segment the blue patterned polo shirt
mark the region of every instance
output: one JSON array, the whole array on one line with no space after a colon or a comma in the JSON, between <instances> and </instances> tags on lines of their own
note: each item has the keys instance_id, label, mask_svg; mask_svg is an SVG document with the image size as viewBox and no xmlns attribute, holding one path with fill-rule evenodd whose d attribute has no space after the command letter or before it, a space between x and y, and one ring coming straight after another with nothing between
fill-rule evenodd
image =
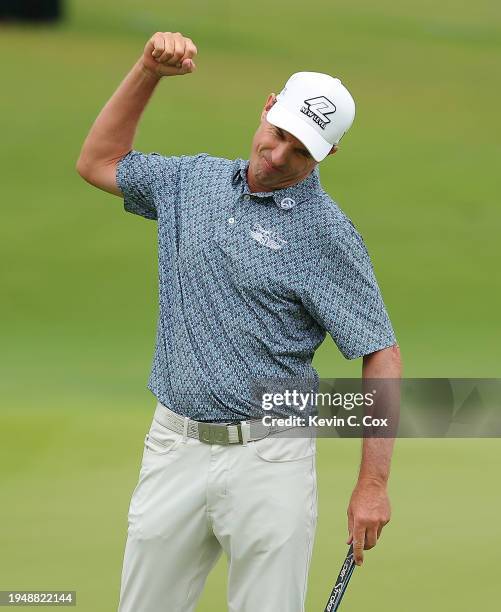
<instances>
[{"instance_id":1,"label":"blue patterned polo shirt","mask_svg":"<svg viewBox=\"0 0 501 612\"><path fill-rule=\"evenodd\" d=\"M296 185L266 193L250 193L246 177L248 161L217 158L204 153L193 156L166 156L132 150L119 161L116 180L124 196L124 210L158 222L159 309L155 351L148 386L158 400L178 413L202 421L232 421L265 415L254 390L256 381L270 379L318 380L311 359L328 332L345 358L352 359L397 344L364 241L347 216L321 187L318 168Z\"/></svg>"}]
</instances>

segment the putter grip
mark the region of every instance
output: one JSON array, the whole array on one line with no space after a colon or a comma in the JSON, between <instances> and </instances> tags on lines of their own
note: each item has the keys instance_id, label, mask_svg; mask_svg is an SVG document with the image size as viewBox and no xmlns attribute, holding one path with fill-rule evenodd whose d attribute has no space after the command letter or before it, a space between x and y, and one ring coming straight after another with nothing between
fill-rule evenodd
<instances>
[{"instance_id":1,"label":"putter grip","mask_svg":"<svg viewBox=\"0 0 501 612\"><path fill-rule=\"evenodd\" d=\"M353 544L351 544L338 576L336 582L326 606L324 612L335 612L339 607L342 598L346 589L351 576L355 567L353 551Z\"/></svg>"}]
</instances>

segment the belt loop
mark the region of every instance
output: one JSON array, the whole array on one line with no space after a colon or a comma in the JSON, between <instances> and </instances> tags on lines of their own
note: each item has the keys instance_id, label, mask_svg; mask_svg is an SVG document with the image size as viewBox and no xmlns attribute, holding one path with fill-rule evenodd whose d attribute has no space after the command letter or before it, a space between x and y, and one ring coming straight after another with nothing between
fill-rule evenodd
<instances>
[{"instance_id":1,"label":"belt loop","mask_svg":"<svg viewBox=\"0 0 501 612\"><path fill-rule=\"evenodd\" d=\"M250 436L250 424L249 424L245 421L241 421L241 425L242 443L243 446L246 446Z\"/></svg>"},{"instance_id":2,"label":"belt loop","mask_svg":"<svg viewBox=\"0 0 501 612\"><path fill-rule=\"evenodd\" d=\"M183 427L183 443L186 443L188 436L188 429L189 417L185 416L184 418Z\"/></svg>"}]
</instances>

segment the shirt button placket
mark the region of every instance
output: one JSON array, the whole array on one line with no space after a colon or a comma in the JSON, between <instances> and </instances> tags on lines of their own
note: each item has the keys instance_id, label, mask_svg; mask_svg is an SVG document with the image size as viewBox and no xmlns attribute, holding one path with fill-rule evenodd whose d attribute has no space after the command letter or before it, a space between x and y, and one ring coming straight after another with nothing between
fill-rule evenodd
<instances>
[{"instance_id":1,"label":"shirt button placket","mask_svg":"<svg viewBox=\"0 0 501 612\"><path fill-rule=\"evenodd\" d=\"M237 223L237 218L236 220L235 212L234 214L228 217L227 220L228 225L233 226ZM248 203L250 199L250 195L246 194L239 196L239 199L242 198L244 202ZM238 201L236 204L237 210L238 208Z\"/></svg>"},{"instance_id":2,"label":"shirt button placket","mask_svg":"<svg viewBox=\"0 0 501 612\"><path fill-rule=\"evenodd\" d=\"M234 225L238 223L238 219L240 219L245 216L247 208L242 208L242 201L247 205L251 199L249 194L243 194L237 199L240 200L236 202L236 209L239 214L229 218L227 222L231 225Z\"/></svg>"},{"instance_id":3,"label":"shirt button placket","mask_svg":"<svg viewBox=\"0 0 501 612\"><path fill-rule=\"evenodd\" d=\"M236 222L236 208L235 203L234 201L232 208L231 212L230 210L230 216L227 218L227 222L229 226L234 226Z\"/></svg>"}]
</instances>

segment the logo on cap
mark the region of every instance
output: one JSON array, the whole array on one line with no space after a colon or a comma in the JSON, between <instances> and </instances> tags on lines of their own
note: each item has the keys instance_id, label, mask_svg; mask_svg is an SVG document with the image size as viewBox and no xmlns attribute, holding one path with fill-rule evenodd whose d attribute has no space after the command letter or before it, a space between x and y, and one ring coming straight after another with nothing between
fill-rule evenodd
<instances>
[{"instance_id":1,"label":"logo on cap","mask_svg":"<svg viewBox=\"0 0 501 612\"><path fill-rule=\"evenodd\" d=\"M300 108L301 112L310 118L323 129L325 129L326 125L331 122L327 115L333 114L336 110L336 106L328 99L324 96L320 96L304 100L305 105Z\"/></svg>"}]
</instances>

